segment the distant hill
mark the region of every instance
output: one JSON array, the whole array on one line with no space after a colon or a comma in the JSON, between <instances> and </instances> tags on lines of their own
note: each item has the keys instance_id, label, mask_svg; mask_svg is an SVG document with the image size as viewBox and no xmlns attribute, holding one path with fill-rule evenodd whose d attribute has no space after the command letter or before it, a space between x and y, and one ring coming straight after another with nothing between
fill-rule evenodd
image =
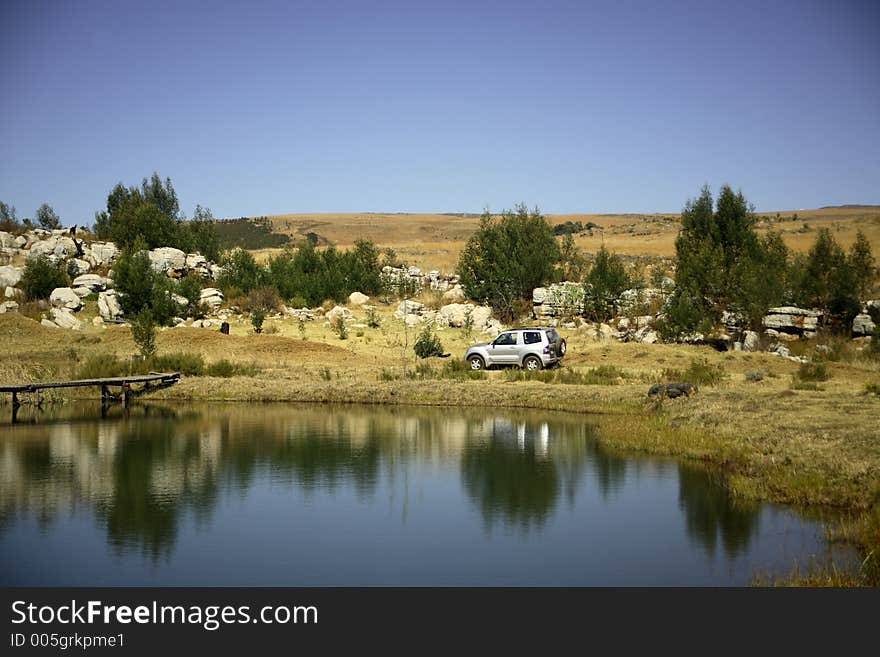
<instances>
[{"instance_id":1,"label":"distant hill","mask_svg":"<svg viewBox=\"0 0 880 657\"><path fill-rule=\"evenodd\" d=\"M460 252L468 238L479 226L479 215L475 213L310 213L273 215L258 219L255 226L223 227L226 221L233 223L244 220L220 220L221 233L228 229L226 240L267 255L284 246L307 238L319 244L333 244L344 249L359 239L369 239L381 248L392 247L405 262L427 269L454 270ZM548 222L563 233L573 227L576 244L585 252L594 253L603 243L611 252L640 257L673 257L676 236L680 226L680 213L654 213L604 214L584 213L580 214L547 215ZM759 232L772 229L781 233L787 245L795 251L804 252L811 247L818 229L826 227L832 230L837 240L848 249L859 229L867 235L875 253L880 261L880 206L845 205L803 210L757 211Z\"/></svg>"}]
</instances>

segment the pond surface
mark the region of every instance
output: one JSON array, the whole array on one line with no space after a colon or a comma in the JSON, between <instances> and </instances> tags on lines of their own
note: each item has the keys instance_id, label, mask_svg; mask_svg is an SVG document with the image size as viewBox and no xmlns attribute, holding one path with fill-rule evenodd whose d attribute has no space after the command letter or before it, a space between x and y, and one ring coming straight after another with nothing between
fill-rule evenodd
<instances>
[{"instance_id":1,"label":"pond surface","mask_svg":"<svg viewBox=\"0 0 880 657\"><path fill-rule=\"evenodd\" d=\"M40 416L37 424L0 425L0 585L238 585L242 586L411 585L744 585L758 572L786 573L796 564L827 556L821 524L785 507L734 501L717 476L702 468L645 456L622 457L604 452L589 416L534 411L238 404L134 407L129 415L104 418L92 407L62 411L75 416Z\"/></svg>"}]
</instances>

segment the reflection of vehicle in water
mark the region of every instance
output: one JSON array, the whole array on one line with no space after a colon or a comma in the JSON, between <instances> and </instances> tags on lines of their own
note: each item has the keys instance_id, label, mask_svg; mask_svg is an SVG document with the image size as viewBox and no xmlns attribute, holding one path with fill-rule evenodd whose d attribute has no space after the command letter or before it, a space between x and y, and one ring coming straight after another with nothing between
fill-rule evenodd
<instances>
[{"instance_id":1,"label":"reflection of vehicle in water","mask_svg":"<svg viewBox=\"0 0 880 657\"><path fill-rule=\"evenodd\" d=\"M550 428L546 422L536 423L528 423L524 421L514 421L504 418L492 418L492 438L514 446L520 451L525 451L527 447L543 458L547 458L550 441Z\"/></svg>"}]
</instances>

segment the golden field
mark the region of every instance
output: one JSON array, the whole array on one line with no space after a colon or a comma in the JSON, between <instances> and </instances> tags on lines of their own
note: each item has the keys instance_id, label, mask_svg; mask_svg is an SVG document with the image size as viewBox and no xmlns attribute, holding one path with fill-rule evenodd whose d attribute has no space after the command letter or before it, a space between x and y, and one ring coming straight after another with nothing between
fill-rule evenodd
<instances>
[{"instance_id":1,"label":"golden field","mask_svg":"<svg viewBox=\"0 0 880 657\"><path fill-rule=\"evenodd\" d=\"M312 231L340 247L349 246L359 239L370 239L379 247L393 247L404 261L427 270L453 271L460 252L471 233L479 226L479 215L462 216L449 214L311 213L268 216L276 232L289 235L296 241ZM674 257L674 241L680 225L678 214L563 214L547 216L547 221L553 225L570 221L591 222L600 226L589 235L577 235L575 240L580 249L589 253L595 252L603 242L610 251L624 255L656 257ZM818 229L829 227L843 247L850 247L857 230L863 230L871 243L875 253L880 253L880 206L842 206L820 209L779 211L782 221L759 222L759 233L771 228L781 231L788 246L796 252L808 251ZM263 249L257 254L264 259L279 249ZM776 218L777 211L757 211L756 215Z\"/></svg>"}]
</instances>

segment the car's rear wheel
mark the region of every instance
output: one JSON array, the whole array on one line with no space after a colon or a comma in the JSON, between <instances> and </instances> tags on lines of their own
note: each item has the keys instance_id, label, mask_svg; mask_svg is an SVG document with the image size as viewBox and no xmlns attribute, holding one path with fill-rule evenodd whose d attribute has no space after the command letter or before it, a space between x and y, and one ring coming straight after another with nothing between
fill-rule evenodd
<instances>
[{"instance_id":1,"label":"car's rear wheel","mask_svg":"<svg viewBox=\"0 0 880 657\"><path fill-rule=\"evenodd\" d=\"M483 370L486 366L483 358L477 355L469 357L468 361L470 366L470 370L476 371Z\"/></svg>"},{"instance_id":2,"label":"car's rear wheel","mask_svg":"<svg viewBox=\"0 0 880 657\"><path fill-rule=\"evenodd\" d=\"M532 371L536 371L542 369L542 362L537 356L531 355L525 358L523 362L523 366L525 370Z\"/></svg>"}]
</instances>

